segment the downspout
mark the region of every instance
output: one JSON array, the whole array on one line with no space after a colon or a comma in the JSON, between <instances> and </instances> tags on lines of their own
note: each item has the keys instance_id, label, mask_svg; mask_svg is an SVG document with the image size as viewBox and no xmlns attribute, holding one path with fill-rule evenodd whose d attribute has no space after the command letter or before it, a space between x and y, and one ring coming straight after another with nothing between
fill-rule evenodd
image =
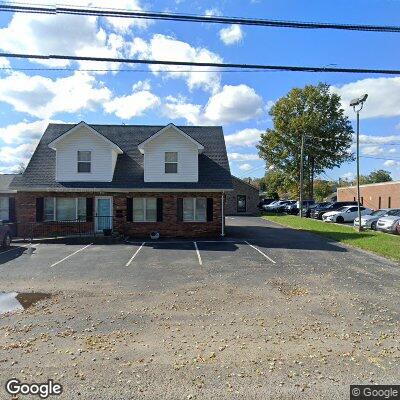
<instances>
[{"instance_id":1,"label":"downspout","mask_svg":"<svg viewBox=\"0 0 400 400\"><path fill-rule=\"evenodd\" d=\"M224 192L222 192L221 201L221 236L224 237L225 235L225 223L224 206Z\"/></svg>"}]
</instances>

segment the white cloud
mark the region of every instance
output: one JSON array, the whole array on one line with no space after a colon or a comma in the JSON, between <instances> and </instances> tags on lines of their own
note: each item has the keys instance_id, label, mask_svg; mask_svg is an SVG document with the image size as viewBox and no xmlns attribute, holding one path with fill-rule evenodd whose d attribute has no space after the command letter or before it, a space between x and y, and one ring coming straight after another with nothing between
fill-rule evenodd
<instances>
[{"instance_id":1,"label":"white cloud","mask_svg":"<svg viewBox=\"0 0 400 400\"><path fill-rule=\"evenodd\" d=\"M22 144L16 147L6 146L0 147L0 166L3 171L7 171L11 172L22 162L25 164L27 164L31 156L37 145L38 139L32 142L27 144Z\"/></svg>"},{"instance_id":2,"label":"white cloud","mask_svg":"<svg viewBox=\"0 0 400 400\"><path fill-rule=\"evenodd\" d=\"M384 166L389 167L400 167L400 161L392 160L388 160L384 162Z\"/></svg>"},{"instance_id":3,"label":"white cloud","mask_svg":"<svg viewBox=\"0 0 400 400\"><path fill-rule=\"evenodd\" d=\"M219 32L219 36L222 42L226 45L231 45L235 44L239 42L243 39L243 33L242 29L240 25L234 24L229 27L221 29Z\"/></svg>"},{"instance_id":4,"label":"white cloud","mask_svg":"<svg viewBox=\"0 0 400 400\"><path fill-rule=\"evenodd\" d=\"M204 15L210 17L214 16L218 16L222 15L221 11L218 9L214 7L215 8L211 8L206 10L205 11Z\"/></svg>"},{"instance_id":5,"label":"white cloud","mask_svg":"<svg viewBox=\"0 0 400 400\"><path fill-rule=\"evenodd\" d=\"M391 117L400 115L400 77L393 78L373 78L365 79L346 84L339 87L332 86L332 91L338 93L342 98L342 107L351 118L355 118L355 115L349 104L351 100L367 93L369 97L365 103L362 113L362 118L385 117Z\"/></svg>"},{"instance_id":6,"label":"white cloud","mask_svg":"<svg viewBox=\"0 0 400 400\"><path fill-rule=\"evenodd\" d=\"M379 136L369 135L365 135L361 134L360 137L360 144L374 144L378 145L383 144L387 144L394 141L400 141L400 135Z\"/></svg>"},{"instance_id":7,"label":"white cloud","mask_svg":"<svg viewBox=\"0 0 400 400\"><path fill-rule=\"evenodd\" d=\"M387 151L391 154L395 154L394 153L400 152L398 149L394 148L391 148Z\"/></svg>"},{"instance_id":8,"label":"white cloud","mask_svg":"<svg viewBox=\"0 0 400 400\"><path fill-rule=\"evenodd\" d=\"M49 78L40 76L29 76L20 72L15 72L0 80L0 100L13 106L16 111L23 112L39 118L50 118L54 115L62 112L71 113L75 113L84 109L94 110L98 105L108 101L111 96L110 90L97 81L96 78L86 73L77 72L67 77L53 80Z\"/></svg>"},{"instance_id":9,"label":"white cloud","mask_svg":"<svg viewBox=\"0 0 400 400\"><path fill-rule=\"evenodd\" d=\"M382 147L376 146L366 146L361 148L361 150L364 155L368 155L372 156L381 154L385 151L384 150Z\"/></svg>"},{"instance_id":10,"label":"white cloud","mask_svg":"<svg viewBox=\"0 0 400 400\"><path fill-rule=\"evenodd\" d=\"M355 174L352 172L348 172L344 174L340 177L343 179L348 180L353 180L355 178Z\"/></svg>"},{"instance_id":11,"label":"white cloud","mask_svg":"<svg viewBox=\"0 0 400 400\"><path fill-rule=\"evenodd\" d=\"M8 68L10 67L10 63L9 62L6 58L2 57L0 57L0 68Z\"/></svg>"},{"instance_id":12,"label":"white cloud","mask_svg":"<svg viewBox=\"0 0 400 400\"><path fill-rule=\"evenodd\" d=\"M63 121L40 120L32 122L20 122L16 124L13 124L0 128L0 139L4 141L6 144L10 144L29 143L33 140L39 139L44 132L47 126L51 122L58 123L62 123Z\"/></svg>"},{"instance_id":13,"label":"white cloud","mask_svg":"<svg viewBox=\"0 0 400 400\"><path fill-rule=\"evenodd\" d=\"M123 42L122 37L115 34L108 35L98 24L98 19L94 17L73 15L52 15L20 14L16 13L12 18L7 27L0 29L0 49L15 53L41 54L80 55L111 57L118 57L121 53ZM35 59L34 62L47 65L64 67L71 63L67 60L44 60ZM82 62L80 67L98 68L105 68L109 66L107 63Z\"/></svg>"},{"instance_id":14,"label":"white cloud","mask_svg":"<svg viewBox=\"0 0 400 400\"><path fill-rule=\"evenodd\" d=\"M130 45L130 55L146 59L170 60L192 62L205 62L220 63L223 61L221 57L205 48L199 47L193 47L187 43L162 34L156 34L147 42L140 38L135 38ZM152 65L148 68L156 75L161 71L165 72L169 78L180 78L185 79L189 89L200 88L208 91L215 92L220 88L220 73L215 69L208 67L174 66L160 65Z\"/></svg>"},{"instance_id":15,"label":"white cloud","mask_svg":"<svg viewBox=\"0 0 400 400\"><path fill-rule=\"evenodd\" d=\"M227 135L225 137L225 141L228 146L243 146L248 147L255 146L260 140L261 135L265 131L254 128L248 128L237 132L233 134Z\"/></svg>"},{"instance_id":16,"label":"white cloud","mask_svg":"<svg viewBox=\"0 0 400 400\"><path fill-rule=\"evenodd\" d=\"M230 152L232 153L228 153L229 160L232 161L242 162L243 161L260 161L260 159L258 155L256 154L248 154L244 153Z\"/></svg>"},{"instance_id":17,"label":"white cloud","mask_svg":"<svg viewBox=\"0 0 400 400\"><path fill-rule=\"evenodd\" d=\"M141 116L146 110L154 108L160 104L160 99L150 91L151 89L149 82L145 81L140 81L132 86L132 94L127 96L116 97L104 104L104 108L107 113L113 113L117 116L123 119L130 119L134 117Z\"/></svg>"},{"instance_id":18,"label":"white cloud","mask_svg":"<svg viewBox=\"0 0 400 400\"><path fill-rule=\"evenodd\" d=\"M225 85L221 90L210 97L207 103L204 107L198 104L187 103L185 98L180 97L176 98L169 96L164 106L164 112L169 118L176 119L182 118L187 120L189 123L202 125L211 124L227 124L235 122L242 122L260 116L263 112L263 100L253 89L246 85L242 84L235 86Z\"/></svg>"},{"instance_id":19,"label":"white cloud","mask_svg":"<svg viewBox=\"0 0 400 400\"><path fill-rule=\"evenodd\" d=\"M240 164L239 169L242 171L246 171L244 172L251 170L252 168L252 166L250 164L246 163L241 165Z\"/></svg>"}]
</instances>

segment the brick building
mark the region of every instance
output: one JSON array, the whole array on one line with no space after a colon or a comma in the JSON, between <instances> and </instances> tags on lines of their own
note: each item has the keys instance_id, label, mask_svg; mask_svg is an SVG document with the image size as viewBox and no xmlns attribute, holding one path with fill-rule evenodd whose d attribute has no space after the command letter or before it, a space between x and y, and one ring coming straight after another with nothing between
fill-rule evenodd
<instances>
[{"instance_id":1,"label":"brick building","mask_svg":"<svg viewBox=\"0 0 400 400\"><path fill-rule=\"evenodd\" d=\"M18 236L32 235L36 237L61 233L76 234L91 232L103 232L111 230L125 235L143 237L156 230L162 236L171 237L216 236L224 233L223 203L227 192L232 191L232 182L222 128L218 127L156 126L132 125L89 125L82 122L76 125L64 124L50 124L41 139L24 173L14 178L9 187L16 192L15 201L16 218L18 223Z\"/></svg>"},{"instance_id":2,"label":"brick building","mask_svg":"<svg viewBox=\"0 0 400 400\"><path fill-rule=\"evenodd\" d=\"M372 184L360 185L360 191L361 203L365 206L373 209L386 208L400 208L400 181L394 181L392 182L387 182ZM356 201L357 195L357 186L351 186L349 187L342 187L337 189L337 201Z\"/></svg>"},{"instance_id":3,"label":"brick building","mask_svg":"<svg viewBox=\"0 0 400 400\"><path fill-rule=\"evenodd\" d=\"M259 189L252 185L236 177L232 176L233 190L232 192L227 192L226 197L226 215L254 215L258 213L257 205L259 201Z\"/></svg>"}]
</instances>

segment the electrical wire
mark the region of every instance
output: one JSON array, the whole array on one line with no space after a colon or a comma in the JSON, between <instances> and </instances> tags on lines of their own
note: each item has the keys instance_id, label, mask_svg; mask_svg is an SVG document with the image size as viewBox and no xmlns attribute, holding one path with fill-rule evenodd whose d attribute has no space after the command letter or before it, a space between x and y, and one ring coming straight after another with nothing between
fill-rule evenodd
<instances>
[{"instance_id":1,"label":"electrical wire","mask_svg":"<svg viewBox=\"0 0 400 400\"><path fill-rule=\"evenodd\" d=\"M400 70L390 69L345 68L331 67L290 66L269 65L255 64L229 63L217 63L205 62L183 61L158 60L140 59L114 58L85 56L63 55L45 55L31 54L9 53L0 53L0 57L27 59L50 60L90 61L115 63L138 64L177 66L193 66L204 67L227 68L247 69L268 70L280 71L301 72L313 72L348 73L371 74L377 74L400 75Z\"/></svg>"},{"instance_id":2,"label":"electrical wire","mask_svg":"<svg viewBox=\"0 0 400 400\"><path fill-rule=\"evenodd\" d=\"M148 12L141 10L108 9L99 7L94 7L88 8L84 7L60 6L45 6L32 3L23 3L3 2L0 6L0 11L7 12L46 14L62 14L125 18L129 18L151 20L164 20L182 22L244 25L253 26L284 28L311 29L328 29L358 31L383 32L400 33L400 26L387 26L363 24L351 24L320 22L310 22L248 18L220 16L211 16L195 14L185 14L166 12Z\"/></svg>"}]
</instances>

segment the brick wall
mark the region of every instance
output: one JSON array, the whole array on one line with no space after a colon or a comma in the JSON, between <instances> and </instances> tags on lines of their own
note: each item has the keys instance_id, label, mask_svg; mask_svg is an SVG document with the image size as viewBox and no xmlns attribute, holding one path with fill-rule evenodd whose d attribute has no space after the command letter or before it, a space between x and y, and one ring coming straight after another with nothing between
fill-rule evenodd
<instances>
[{"instance_id":1,"label":"brick wall","mask_svg":"<svg viewBox=\"0 0 400 400\"><path fill-rule=\"evenodd\" d=\"M227 193L226 215L253 215L258 213L257 205L259 202L259 190L251 185L247 183L242 180L232 176L232 181L234 190ZM237 207L237 195L246 195L246 212L238 212Z\"/></svg>"},{"instance_id":2,"label":"brick wall","mask_svg":"<svg viewBox=\"0 0 400 400\"><path fill-rule=\"evenodd\" d=\"M116 232L134 237L147 236L154 230L159 231L161 236L168 237L175 237L218 236L221 232L221 193L108 193L92 193L72 192L68 193L34 192L19 192L16 196L16 208L17 220L20 226L29 225L26 223L34 223L37 236L48 229L52 232L57 229L57 224L49 222L36 223L36 197L80 197L113 196L113 228ZM127 222L127 197L159 197L163 198L163 221L151 223L149 222ZM185 197L200 197L213 198L213 221L205 222L179 222L177 219L177 199ZM90 230L92 222L83 225L85 230ZM68 228L73 232L74 228Z\"/></svg>"},{"instance_id":3,"label":"brick wall","mask_svg":"<svg viewBox=\"0 0 400 400\"><path fill-rule=\"evenodd\" d=\"M372 184L360 186L360 194L363 205L367 207L375 209L384 208L400 208L400 182L388 182L386 183ZM351 187L337 188L337 201L352 201L357 198L357 188L354 186Z\"/></svg>"}]
</instances>

